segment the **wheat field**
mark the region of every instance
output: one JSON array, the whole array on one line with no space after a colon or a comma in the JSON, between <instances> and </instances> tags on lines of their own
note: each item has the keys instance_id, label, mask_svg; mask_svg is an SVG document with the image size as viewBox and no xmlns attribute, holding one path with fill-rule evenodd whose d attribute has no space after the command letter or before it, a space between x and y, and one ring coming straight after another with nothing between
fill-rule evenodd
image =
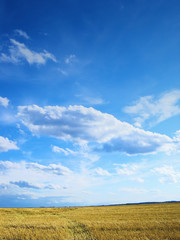
<instances>
[{"instance_id":1,"label":"wheat field","mask_svg":"<svg viewBox=\"0 0 180 240\"><path fill-rule=\"evenodd\" d=\"M0 208L0 240L6 239L11 240L15 239L18 240L33 240L37 239L42 240L50 239L67 240L136 240L180 240L180 203L164 203L160 204L127 205L112 206L92 207L79 207L57 208Z\"/></svg>"}]
</instances>

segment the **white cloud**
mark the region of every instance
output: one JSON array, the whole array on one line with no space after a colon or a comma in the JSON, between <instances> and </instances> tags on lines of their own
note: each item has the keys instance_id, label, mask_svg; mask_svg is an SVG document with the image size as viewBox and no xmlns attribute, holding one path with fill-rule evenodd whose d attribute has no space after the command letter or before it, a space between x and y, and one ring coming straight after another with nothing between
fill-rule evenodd
<instances>
[{"instance_id":1,"label":"white cloud","mask_svg":"<svg viewBox=\"0 0 180 240\"><path fill-rule=\"evenodd\" d=\"M29 178L28 180L26 179L26 175L28 173L32 172L32 174L37 174L39 177L39 173L41 175L45 173L49 176L52 175L67 176L73 173L72 172L69 168L68 168L59 163L60 164L55 164L43 165L38 163L32 162L27 162L23 161L19 162L3 161L0 161L0 169L3 170L11 171L11 170L15 171L15 172L20 170L26 172L26 174L21 174L13 175L15 178L22 178L23 181L27 181L29 182ZM33 181L33 177L31 180ZM31 175L27 175L30 176L31 178ZM46 179L47 181L47 178Z\"/></svg>"},{"instance_id":2,"label":"white cloud","mask_svg":"<svg viewBox=\"0 0 180 240\"><path fill-rule=\"evenodd\" d=\"M72 54L70 56L65 59L65 63L68 64L70 64L76 60L76 55Z\"/></svg>"},{"instance_id":3,"label":"white cloud","mask_svg":"<svg viewBox=\"0 0 180 240\"><path fill-rule=\"evenodd\" d=\"M76 97L80 99L84 102L90 105L100 105L105 103L105 102L102 98L97 96L94 96L90 93L89 95L88 90L84 89L82 93L74 95L76 96Z\"/></svg>"},{"instance_id":4,"label":"white cloud","mask_svg":"<svg viewBox=\"0 0 180 240\"><path fill-rule=\"evenodd\" d=\"M120 164L114 163L113 165L117 167L115 167L116 175L120 175L121 177L125 177L125 178L134 182L135 181L140 183L144 183L144 177L147 177L149 171L147 165L148 164L143 161L142 162L136 163L124 163Z\"/></svg>"},{"instance_id":5,"label":"white cloud","mask_svg":"<svg viewBox=\"0 0 180 240\"><path fill-rule=\"evenodd\" d=\"M121 167L118 167L116 168L117 174L122 175L126 175L130 176L128 175L133 175L137 173L137 170L141 167L136 164L119 164L117 165Z\"/></svg>"},{"instance_id":6,"label":"white cloud","mask_svg":"<svg viewBox=\"0 0 180 240\"><path fill-rule=\"evenodd\" d=\"M16 33L25 38L25 39L29 39L30 38L27 33L19 29L14 30L15 32Z\"/></svg>"},{"instance_id":7,"label":"white cloud","mask_svg":"<svg viewBox=\"0 0 180 240\"><path fill-rule=\"evenodd\" d=\"M92 154L91 149L86 145L81 145L80 148L79 148L75 151L68 148L61 148L57 146L52 146L52 151L57 153L61 153L65 155L65 156L69 156L69 155L74 157L78 157L79 158L77 159L85 163L85 166L86 168L86 165L90 165L94 162L98 161L99 160L99 156L95 154ZM87 160L84 162L84 158L85 159Z\"/></svg>"},{"instance_id":8,"label":"white cloud","mask_svg":"<svg viewBox=\"0 0 180 240\"><path fill-rule=\"evenodd\" d=\"M25 47L27 46L23 43L21 43L13 39L10 39L11 44L12 44L9 48L9 55L5 54L6 53L1 53L0 57L0 61L5 62L17 63L23 61L21 60L25 60L30 64L45 64L48 59L53 60L51 61L57 62L57 61L54 55L45 50L44 51L39 53L29 49L29 48Z\"/></svg>"},{"instance_id":9,"label":"white cloud","mask_svg":"<svg viewBox=\"0 0 180 240\"><path fill-rule=\"evenodd\" d=\"M138 154L153 153L157 151L168 151L172 148L173 140L168 136L136 128L128 123L122 122L109 114L98 111L91 107L87 108L82 106L71 106L67 107L53 106L46 106L43 108L36 105L31 105L27 106L18 106L18 116L21 122L35 135L45 135L61 139L65 141L70 141L81 144L93 143L97 145L93 148L97 151L108 151L106 152L117 151L124 152L128 154Z\"/></svg>"},{"instance_id":10,"label":"white cloud","mask_svg":"<svg viewBox=\"0 0 180 240\"><path fill-rule=\"evenodd\" d=\"M81 170L77 173L72 171L67 167L60 164L53 164L45 165L33 162L27 162L23 161L17 162L4 161L0 161L0 176L1 174L0 183L0 188L7 189L0 192L0 196L6 194L10 196L14 195L18 195L31 196L31 198L48 197L63 197L69 200L65 201L76 202L82 202L83 197L88 197L82 192L86 191L89 187L97 185L100 181L97 184L97 178L86 169Z\"/></svg>"},{"instance_id":11,"label":"white cloud","mask_svg":"<svg viewBox=\"0 0 180 240\"><path fill-rule=\"evenodd\" d=\"M6 152L10 150L17 150L19 149L16 144L17 143L8 139L9 138L5 138L1 136L0 137L0 152Z\"/></svg>"},{"instance_id":12,"label":"white cloud","mask_svg":"<svg viewBox=\"0 0 180 240\"><path fill-rule=\"evenodd\" d=\"M178 141L180 141L180 130L177 130L175 133L175 139Z\"/></svg>"},{"instance_id":13,"label":"white cloud","mask_svg":"<svg viewBox=\"0 0 180 240\"><path fill-rule=\"evenodd\" d=\"M60 175L67 175L72 173L72 171L68 168L64 166L59 163L60 164L50 164L47 166L36 163L30 163L28 164L27 162L26 166L32 168L44 171L49 172L53 174Z\"/></svg>"},{"instance_id":14,"label":"white cloud","mask_svg":"<svg viewBox=\"0 0 180 240\"><path fill-rule=\"evenodd\" d=\"M180 90L174 90L165 93L160 96L160 97L156 99L155 100L153 96L148 96L142 97L131 106L128 106L124 108L125 112L137 116L133 119L135 120L135 124L137 127L141 127L144 122L148 120L150 120L155 124L159 123L169 118L177 115L180 114L180 105L178 104L180 99Z\"/></svg>"},{"instance_id":15,"label":"white cloud","mask_svg":"<svg viewBox=\"0 0 180 240\"><path fill-rule=\"evenodd\" d=\"M144 182L144 179L140 177L135 178L134 180L139 182L142 183Z\"/></svg>"},{"instance_id":16,"label":"white cloud","mask_svg":"<svg viewBox=\"0 0 180 240\"><path fill-rule=\"evenodd\" d=\"M98 175L103 176L111 176L111 175L107 170L103 169L100 167L95 169L94 168L94 172Z\"/></svg>"},{"instance_id":17,"label":"white cloud","mask_svg":"<svg viewBox=\"0 0 180 240\"><path fill-rule=\"evenodd\" d=\"M65 76L68 76L68 72L62 69L58 68L57 70L62 74Z\"/></svg>"},{"instance_id":18,"label":"white cloud","mask_svg":"<svg viewBox=\"0 0 180 240\"><path fill-rule=\"evenodd\" d=\"M45 184L38 184L25 181L20 180L18 181L10 181L10 184L12 184L16 185L21 188L25 188L38 189L60 189L60 186L59 185Z\"/></svg>"},{"instance_id":19,"label":"white cloud","mask_svg":"<svg viewBox=\"0 0 180 240\"><path fill-rule=\"evenodd\" d=\"M27 162L23 161L19 162L0 161L0 172L1 174L0 185L5 185L7 189L6 194L10 195L14 195L22 194L26 196L29 195L35 198L46 196L57 196L62 195L66 193L65 186L70 184L69 182L73 175L73 172L68 168L60 164L53 164L45 165L32 162ZM1 196L4 193L0 193Z\"/></svg>"},{"instance_id":20,"label":"white cloud","mask_svg":"<svg viewBox=\"0 0 180 240\"><path fill-rule=\"evenodd\" d=\"M164 165L166 166L155 168L153 169L152 172L160 176L163 176L160 178L160 182L162 183L167 182L172 182L176 183L180 181L180 171L175 171L173 166Z\"/></svg>"},{"instance_id":21,"label":"white cloud","mask_svg":"<svg viewBox=\"0 0 180 240\"><path fill-rule=\"evenodd\" d=\"M103 99L102 98L94 97L84 97L83 99L88 103L92 105L99 105L104 103Z\"/></svg>"},{"instance_id":22,"label":"white cloud","mask_svg":"<svg viewBox=\"0 0 180 240\"><path fill-rule=\"evenodd\" d=\"M15 182L11 181L10 180L10 184L14 184L20 187L25 188L30 188L39 189L41 188L37 185L34 185L25 181L13 181Z\"/></svg>"},{"instance_id":23,"label":"white cloud","mask_svg":"<svg viewBox=\"0 0 180 240\"><path fill-rule=\"evenodd\" d=\"M16 54L14 50L13 49L12 47L10 51L12 53L8 56L7 54L1 53L0 58L0 62L5 62L14 63L18 63L19 61L17 57L15 56Z\"/></svg>"},{"instance_id":24,"label":"white cloud","mask_svg":"<svg viewBox=\"0 0 180 240\"><path fill-rule=\"evenodd\" d=\"M78 154L76 152L68 148L64 149L57 146L52 146L52 150L53 152L62 153L66 155L67 157L67 155L71 155Z\"/></svg>"},{"instance_id":25,"label":"white cloud","mask_svg":"<svg viewBox=\"0 0 180 240\"><path fill-rule=\"evenodd\" d=\"M175 132L175 137L174 135L173 139L175 143L174 146L174 150L176 150L180 152L180 130L179 130Z\"/></svg>"},{"instance_id":26,"label":"white cloud","mask_svg":"<svg viewBox=\"0 0 180 240\"><path fill-rule=\"evenodd\" d=\"M12 108L8 109L1 109L0 118L0 122L6 125L13 124L17 122L17 119L15 114L13 110L12 109Z\"/></svg>"},{"instance_id":27,"label":"white cloud","mask_svg":"<svg viewBox=\"0 0 180 240\"><path fill-rule=\"evenodd\" d=\"M5 97L1 97L0 95L0 105L4 106L2 107L7 107L9 103L9 99Z\"/></svg>"}]
</instances>

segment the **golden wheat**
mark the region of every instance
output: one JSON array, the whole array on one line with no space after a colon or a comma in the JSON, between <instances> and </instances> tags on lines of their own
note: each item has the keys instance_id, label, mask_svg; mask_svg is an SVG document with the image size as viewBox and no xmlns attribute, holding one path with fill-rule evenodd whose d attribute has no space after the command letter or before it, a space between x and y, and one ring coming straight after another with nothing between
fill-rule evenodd
<instances>
[{"instance_id":1,"label":"golden wheat","mask_svg":"<svg viewBox=\"0 0 180 240\"><path fill-rule=\"evenodd\" d=\"M164 203L160 204L128 205L96 207L52 208L8 208L0 209L0 240L26 240L45 239L80 240L131 240L180 240L180 203Z\"/></svg>"}]
</instances>

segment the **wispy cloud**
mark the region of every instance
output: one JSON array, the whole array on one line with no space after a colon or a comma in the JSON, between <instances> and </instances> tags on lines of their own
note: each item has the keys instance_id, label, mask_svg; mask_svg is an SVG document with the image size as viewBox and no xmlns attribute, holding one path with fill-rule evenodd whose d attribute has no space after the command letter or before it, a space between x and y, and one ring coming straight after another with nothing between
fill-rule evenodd
<instances>
[{"instance_id":1,"label":"wispy cloud","mask_svg":"<svg viewBox=\"0 0 180 240\"><path fill-rule=\"evenodd\" d=\"M122 163L118 164L116 163L112 164L115 166L115 173L114 175L122 177L123 179L130 180L134 182L134 181L140 183L144 183L144 178L148 176L150 167L145 161L140 161L142 162L134 163Z\"/></svg>"},{"instance_id":2,"label":"wispy cloud","mask_svg":"<svg viewBox=\"0 0 180 240\"><path fill-rule=\"evenodd\" d=\"M75 60L76 62L76 55L72 54L66 58L65 61L66 64L70 64L74 62Z\"/></svg>"},{"instance_id":3,"label":"wispy cloud","mask_svg":"<svg viewBox=\"0 0 180 240\"><path fill-rule=\"evenodd\" d=\"M0 95L0 105L4 106L2 107L7 107L9 103L9 99L6 97L1 97Z\"/></svg>"},{"instance_id":4,"label":"wispy cloud","mask_svg":"<svg viewBox=\"0 0 180 240\"><path fill-rule=\"evenodd\" d=\"M38 163L30 162L31 163L27 162L15 163L8 161L0 161L0 169L18 169L20 168L32 170L40 173L45 172L52 174L59 175L67 175L72 173L72 171L68 168L60 164L55 164L43 165Z\"/></svg>"},{"instance_id":5,"label":"wispy cloud","mask_svg":"<svg viewBox=\"0 0 180 240\"><path fill-rule=\"evenodd\" d=\"M180 152L180 130L177 130L175 133L175 137L174 135L173 139L175 143L175 147L174 145L175 149L176 150Z\"/></svg>"},{"instance_id":6,"label":"wispy cloud","mask_svg":"<svg viewBox=\"0 0 180 240\"><path fill-rule=\"evenodd\" d=\"M40 135L47 135L52 137L59 138L65 141L71 141L79 144L96 143L95 150L98 151L104 151L108 152L117 151L124 152L128 154L138 154L153 153L157 151L170 151L173 144L173 139L165 135L154 133L137 128L125 122L122 122L109 114L98 111L91 107L87 108L83 106L71 106L67 107L53 106L46 106L43 108L36 105L32 105L30 106L20 106L19 109L18 116L20 120L33 134Z\"/></svg>"},{"instance_id":7,"label":"wispy cloud","mask_svg":"<svg viewBox=\"0 0 180 240\"><path fill-rule=\"evenodd\" d=\"M54 55L45 50L43 52L39 52L39 53L29 49L24 43L21 43L13 39L10 39L11 44L12 44L9 48L9 54L1 53L0 57L0 61L3 62L18 63L24 60L28 62L30 64L36 64L40 65L41 64L45 64L48 59L54 61L52 62L57 62L57 61Z\"/></svg>"},{"instance_id":8,"label":"wispy cloud","mask_svg":"<svg viewBox=\"0 0 180 240\"><path fill-rule=\"evenodd\" d=\"M95 174L102 176L111 176L111 175L107 170L103 169L100 167L95 169L94 170Z\"/></svg>"},{"instance_id":9,"label":"wispy cloud","mask_svg":"<svg viewBox=\"0 0 180 240\"><path fill-rule=\"evenodd\" d=\"M60 68L57 69L62 75L67 76L68 76L68 72L67 71Z\"/></svg>"},{"instance_id":10,"label":"wispy cloud","mask_svg":"<svg viewBox=\"0 0 180 240\"><path fill-rule=\"evenodd\" d=\"M82 96L84 95L78 94L75 96L83 100L83 102L88 103L90 105L99 105L104 104L104 100L102 98L98 97Z\"/></svg>"},{"instance_id":11,"label":"wispy cloud","mask_svg":"<svg viewBox=\"0 0 180 240\"><path fill-rule=\"evenodd\" d=\"M99 105L104 103L103 99L102 98L94 97L84 97L84 100L90 104L93 105Z\"/></svg>"},{"instance_id":12,"label":"wispy cloud","mask_svg":"<svg viewBox=\"0 0 180 240\"><path fill-rule=\"evenodd\" d=\"M43 171L49 172L53 174L60 175L67 175L72 173L72 171L68 168L64 166L59 163L60 164L50 164L47 166L36 163L29 163L31 164L26 164L26 166L32 168L37 169Z\"/></svg>"},{"instance_id":13,"label":"wispy cloud","mask_svg":"<svg viewBox=\"0 0 180 240\"><path fill-rule=\"evenodd\" d=\"M159 98L154 98L154 96L148 96L142 97L138 100L132 105L124 108L124 111L129 114L135 115L135 126L140 127L141 127L144 122L149 120L151 123L156 124L161 122L167 119L177 115L180 114L180 106L179 102L180 98L180 90L174 90L165 93L158 97Z\"/></svg>"},{"instance_id":14,"label":"wispy cloud","mask_svg":"<svg viewBox=\"0 0 180 240\"><path fill-rule=\"evenodd\" d=\"M94 92L91 92L89 88L88 90L86 87L79 86L79 93L75 94L75 98L76 97L81 100L81 102L87 105L87 104L90 105L98 105L105 104L105 102L103 98Z\"/></svg>"},{"instance_id":15,"label":"wispy cloud","mask_svg":"<svg viewBox=\"0 0 180 240\"><path fill-rule=\"evenodd\" d=\"M19 29L17 29L13 31L15 32L15 33L25 38L25 39L29 39L30 38L26 32Z\"/></svg>"},{"instance_id":16,"label":"wispy cloud","mask_svg":"<svg viewBox=\"0 0 180 240\"><path fill-rule=\"evenodd\" d=\"M29 183L25 181L13 181L15 182L11 181L9 182L12 184L14 184L22 188L27 188L40 189L40 187Z\"/></svg>"},{"instance_id":17,"label":"wispy cloud","mask_svg":"<svg viewBox=\"0 0 180 240\"><path fill-rule=\"evenodd\" d=\"M120 191L121 191L134 194L141 194L149 192L145 189L135 188L121 188Z\"/></svg>"},{"instance_id":18,"label":"wispy cloud","mask_svg":"<svg viewBox=\"0 0 180 240\"><path fill-rule=\"evenodd\" d=\"M10 150L17 150L19 149L17 145L16 146L16 142L12 141L7 138L0 136L0 152L6 152Z\"/></svg>"},{"instance_id":19,"label":"wispy cloud","mask_svg":"<svg viewBox=\"0 0 180 240\"><path fill-rule=\"evenodd\" d=\"M72 171L67 167L60 164L53 164L45 165L34 162L27 162L23 161L19 162L4 161L0 161L0 170L1 174L0 185L0 189L3 188L3 191L0 191L0 196L4 194L11 196L14 195L19 195L30 196L37 199L41 197L65 197L71 202L81 202L84 195L87 196L83 192L87 191L90 186L97 185L97 178L87 170L83 169L83 170L77 173Z\"/></svg>"},{"instance_id":20,"label":"wispy cloud","mask_svg":"<svg viewBox=\"0 0 180 240\"><path fill-rule=\"evenodd\" d=\"M116 168L117 174L122 175L129 175L127 176L137 174L137 172L141 166L136 164L118 164L118 167Z\"/></svg>"},{"instance_id":21,"label":"wispy cloud","mask_svg":"<svg viewBox=\"0 0 180 240\"><path fill-rule=\"evenodd\" d=\"M58 153L62 153L66 155L66 156L69 155L73 155L78 153L68 148L64 149L57 146L52 146L52 151Z\"/></svg>"},{"instance_id":22,"label":"wispy cloud","mask_svg":"<svg viewBox=\"0 0 180 240\"><path fill-rule=\"evenodd\" d=\"M33 184L26 181L21 181L22 180L18 181L10 181L10 184L12 184L16 185L21 188L25 188L38 189L52 189L50 190L55 189L59 189L61 188L57 185L47 184Z\"/></svg>"},{"instance_id":23,"label":"wispy cloud","mask_svg":"<svg viewBox=\"0 0 180 240\"><path fill-rule=\"evenodd\" d=\"M0 171L1 173L0 186L4 186L5 190L0 192L0 196L6 194L10 196L15 195L19 195L30 196L33 198L37 198L45 196L52 196L54 195L59 196L59 192L60 190L62 195L65 194L64 183L65 185L68 178L71 179L72 171L66 167L59 164L54 164L44 165L32 162L28 162L22 161L18 162L4 161L0 161Z\"/></svg>"}]
</instances>

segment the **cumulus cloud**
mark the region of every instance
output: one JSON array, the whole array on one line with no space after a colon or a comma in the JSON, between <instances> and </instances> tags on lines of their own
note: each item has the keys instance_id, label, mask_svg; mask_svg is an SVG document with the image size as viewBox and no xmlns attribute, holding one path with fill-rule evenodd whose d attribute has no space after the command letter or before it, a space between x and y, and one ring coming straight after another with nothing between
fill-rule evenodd
<instances>
[{"instance_id":1,"label":"cumulus cloud","mask_svg":"<svg viewBox=\"0 0 180 240\"><path fill-rule=\"evenodd\" d=\"M135 126L140 127L141 127L144 122L150 119L152 123L155 124L159 123L167 119L176 115L180 114L180 106L179 102L180 98L180 90L174 90L172 91L166 92L156 99L152 96L148 96L142 97L138 100L132 105L124 108L124 112L128 113L129 114L135 115Z\"/></svg>"},{"instance_id":2,"label":"cumulus cloud","mask_svg":"<svg viewBox=\"0 0 180 240\"><path fill-rule=\"evenodd\" d=\"M173 143L173 140L168 136L143 130L135 127L126 122L123 122L117 119L112 115L98 111L92 107L88 108L81 106L71 106L67 107L53 106L46 106L43 108L36 105L31 105L27 106L19 106L18 111L18 116L21 122L35 135L45 135L61 139L67 141L71 141L80 144L95 143L96 145L95 150L100 151L105 151L109 152L116 151L124 152L128 154L151 153L158 151L168 151Z\"/></svg>"},{"instance_id":3,"label":"cumulus cloud","mask_svg":"<svg viewBox=\"0 0 180 240\"><path fill-rule=\"evenodd\" d=\"M39 52L39 53L29 49L24 43L21 43L13 39L10 39L11 44L12 44L9 48L9 55L5 54L6 53L1 53L0 57L0 61L3 62L17 63L22 61L24 60L28 62L30 64L45 64L48 59L53 61L56 62L58 62L57 61L54 55L45 50L43 52Z\"/></svg>"},{"instance_id":4,"label":"cumulus cloud","mask_svg":"<svg viewBox=\"0 0 180 240\"><path fill-rule=\"evenodd\" d=\"M24 37L25 39L29 39L30 38L27 33L19 29L17 29L13 31L20 36Z\"/></svg>"},{"instance_id":5,"label":"cumulus cloud","mask_svg":"<svg viewBox=\"0 0 180 240\"><path fill-rule=\"evenodd\" d=\"M10 150L17 150L19 149L17 145L16 146L16 142L12 141L7 138L0 136L0 152L6 152Z\"/></svg>"},{"instance_id":6,"label":"cumulus cloud","mask_svg":"<svg viewBox=\"0 0 180 240\"><path fill-rule=\"evenodd\" d=\"M159 179L161 183L167 182L171 182L176 183L180 181L180 171L176 171L173 166L164 165L166 166L155 168L151 171L157 175L161 176L163 176Z\"/></svg>"},{"instance_id":7,"label":"cumulus cloud","mask_svg":"<svg viewBox=\"0 0 180 240\"><path fill-rule=\"evenodd\" d=\"M7 107L9 103L9 99L5 97L1 97L0 95L0 105L4 106L2 107Z\"/></svg>"}]
</instances>

